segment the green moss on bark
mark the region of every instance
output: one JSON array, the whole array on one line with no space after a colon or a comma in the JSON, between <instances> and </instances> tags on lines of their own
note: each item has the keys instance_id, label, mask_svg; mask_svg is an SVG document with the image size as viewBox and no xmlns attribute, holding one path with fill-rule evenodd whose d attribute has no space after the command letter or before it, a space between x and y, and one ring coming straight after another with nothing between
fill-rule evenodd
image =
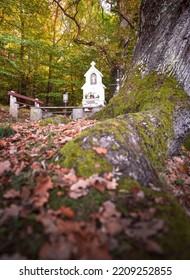
<instances>
[{"instance_id":1,"label":"green moss on bark","mask_svg":"<svg viewBox=\"0 0 190 280\"><path fill-rule=\"evenodd\" d=\"M141 139L141 145L154 166L157 167L161 165L166 157L171 138L174 137L173 121L175 118L177 108L187 108L189 99L185 92L181 89L176 80L172 77L168 77L163 75L159 75L155 72L146 76L142 79L139 74L133 72L126 83L119 94L114 97L106 107L94 116L97 119L101 119L117 117L121 117L130 122L137 131Z\"/></svg>"},{"instance_id":2,"label":"green moss on bark","mask_svg":"<svg viewBox=\"0 0 190 280\"><path fill-rule=\"evenodd\" d=\"M67 144L60 150L58 155L54 159L62 166L69 168L74 168L79 176L87 177L95 173L99 173L103 172L112 171L113 167L107 158L111 151L115 151L119 149L122 145L126 143L126 135L131 132L127 127L125 121L114 119L106 120L105 122L95 126L82 133L71 142ZM107 139L106 141L107 136L112 139L112 143L109 150L103 154L97 152L92 148L99 148L103 145L106 150ZM97 142L97 138L100 137L104 138L105 135L104 143ZM111 134L108 136L108 132Z\"/></svg>"},{"instance_id":3,"label":"green moss on bark","mask_svg":"<svg viewBox=\"0 0 190 280\"><path fill-rule=\"evenodd\" d=\"M187 96L185 92L181 89L176 80L172 77L165 76L163 75L159 75L155 72L148 75L143 78L142 79L140 75L137 71L133 71L126 82L120 93L111 99L109 104L104 109L97 113L96 113L94 117L101 120L106 118L110 118L115 117L122 114L142 112L143 111L152 111L152 114L157 108L160 112L160 109L168 115L171 115L177 104L183 102L184 106L187 100Z\"/></svg>"},{"instance_id":4,"label":"green moss on bark","mask_svg":"<svg viewBox=\"0 0 190 280\"><path fill-rule=\"evenodd\" d=\"M77 137L74 141L69 143L59 151L59 153L58 158L54 158L57 159L59 164L67 168L74 168L78 176L82 176L86 178L95 173L100 173L106 171L112 171L112 167L111 166L105 157L102 156L97 154L96 152L91 149L82 148L80 140L79 141Z\"/></svg>"},{"instance_id":5,"label":"green moss on bark","mask_svg":"<svg viewBox=\"0 0 190 280\"><path fill-rule=\"evenodd\" d=\"M128 114L127 117L132 124L133 122L133 126L136 130L138 132L142 148L143 148L147 156L155 167L156 167L162 163L166 157L170 140L174 134L172 120L168 118L168 116L164 113L159 113L155 110L154 114L150 111Z\"/></svg>"}]
</instances>

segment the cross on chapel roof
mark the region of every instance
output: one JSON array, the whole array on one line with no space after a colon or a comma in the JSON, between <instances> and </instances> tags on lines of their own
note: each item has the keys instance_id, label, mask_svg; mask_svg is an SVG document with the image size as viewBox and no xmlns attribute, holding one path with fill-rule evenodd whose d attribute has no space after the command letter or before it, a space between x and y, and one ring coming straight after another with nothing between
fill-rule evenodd
<instances>
[{"instance_id":1,"label":"cross on chapel roof","mask_svg":"<svg viewBox=\"0 0 190 280\"><path fill-rule=\"evenodd\" d=\"M91 63L91 67L92 65L94 67L96 64L93 60Z\"/></svg>"}]
</instances>

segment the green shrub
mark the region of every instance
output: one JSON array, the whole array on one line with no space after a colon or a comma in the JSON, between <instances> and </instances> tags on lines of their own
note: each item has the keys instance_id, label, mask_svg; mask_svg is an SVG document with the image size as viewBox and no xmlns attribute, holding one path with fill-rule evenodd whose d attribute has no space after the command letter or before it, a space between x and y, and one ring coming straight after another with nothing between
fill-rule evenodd
<instances>
[{"instance_id":1,"label":"green shrub","mask_svg":"<svg viewBox=\"0 0 190 280\"><path fill-rule=\"evenodd\" d=\"M13 129L12 127L7 125L8 126L0 126L0 140L2 138L6 138L10 137L10 136L15 134L16 133Z\"/></svg>"},{"instance_id":2,"label":"green shrub","mask_svg":"<svg viewBox=\"0 0 190 280\"><path fill-rule=\"evenodd\" d=\"M0 104L3 105L8 105L9 103L9 97L6 91L4 91L0 89Z\"/></svg>"},{"instance_id":3,"label":"green shrub","mask_svg":"<svg viewBox=\"0 0 190 280\"><path fill-rule=\"evenodd\" d=\"M179 186L184 184L185 180L181 178L178 178L178 179L174 181L176 185L180 185Z\"/></svg>"},{"instance_id":4,"label":"green shrub","mask_svg":"<svg viewBox=\"0 0 190 280\"><path fill-rule=\"evenodd\" d=\"M48 106L64 106L62 94L59 92L50 92L48 95L49 97L49 102ZM38 99L41 100L45 103L47 95L47 94L45 93L39 93L37 96Z\"/></svg>"}]
</instances>

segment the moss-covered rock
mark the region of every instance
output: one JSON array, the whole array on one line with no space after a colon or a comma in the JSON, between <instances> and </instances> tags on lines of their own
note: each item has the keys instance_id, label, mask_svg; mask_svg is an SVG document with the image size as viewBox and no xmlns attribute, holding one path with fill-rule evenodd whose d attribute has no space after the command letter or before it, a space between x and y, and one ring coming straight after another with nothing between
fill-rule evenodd
<instances>
[{"instance_id":1,"label":"moss-covered rock","mask_svg":"<svg viewBox=\"0 0 190 280\"><path fill-rule=\"evenodd\" d=\"M1 125L0 128L0 139L3 138L7 138L15 134L16 133L13 128L9 125Z\"/></svg>"},{"instance_id":2,"label":"moss-covered rock","mask_svg":"<svg viewBox=\"0 0 190 280\"><path fill-rule=\"evenodd\" d=\"M70 122L72 120L70 119L69 118L62 115L56 115L53 117L49 118L45 118L39 121L39 124L42 126L46 126L50 124L66 124Z\"/></svg>"}]
</instances>

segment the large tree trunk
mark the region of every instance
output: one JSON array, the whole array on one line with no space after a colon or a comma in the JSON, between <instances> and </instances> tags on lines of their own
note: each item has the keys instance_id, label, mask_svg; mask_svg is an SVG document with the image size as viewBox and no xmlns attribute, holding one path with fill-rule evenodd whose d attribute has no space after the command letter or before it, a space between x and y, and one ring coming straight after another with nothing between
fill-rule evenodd
<instances>
[{"instance_id":1,"label":"large tree trunk","mask_svg":"<svg viewBox=\"0 0 190 280\"><path fill-rule=\"evenodd\" d=\"M183 87L186 92L190 95L190 0L161 0L157 1L153 0L143 0L141 6L141 14L140 35L134 56L135 63L144 66L144 72L146 73L152 70L157 70L163 72L174 74Z\"/></svg>"}]
</instances>

